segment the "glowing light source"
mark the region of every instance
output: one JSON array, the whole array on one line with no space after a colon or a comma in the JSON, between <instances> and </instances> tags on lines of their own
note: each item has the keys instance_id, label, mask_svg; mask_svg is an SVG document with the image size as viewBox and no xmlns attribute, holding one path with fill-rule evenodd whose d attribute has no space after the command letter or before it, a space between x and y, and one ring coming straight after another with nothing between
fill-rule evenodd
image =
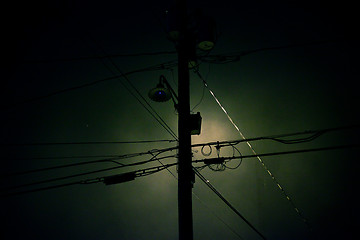
<instances>
[{"instance_id":1,"label":"glowing light source","mask_svg":"<svg viewBox=\"0 0 360 240\"><path fill-rule=\"evenodd\" d=\"M171 93L167 88L166 89L162 83L158 83L157 86L149 91L148 95L151 100L158 102L165 102L171 99Z\"/></svg>"}]
</instances>

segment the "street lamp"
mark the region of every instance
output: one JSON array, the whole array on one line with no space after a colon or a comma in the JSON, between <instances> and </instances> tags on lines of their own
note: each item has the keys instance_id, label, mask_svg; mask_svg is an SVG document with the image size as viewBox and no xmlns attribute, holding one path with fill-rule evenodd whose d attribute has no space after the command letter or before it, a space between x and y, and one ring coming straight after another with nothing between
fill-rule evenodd
<instances>
[{"instance_id":1,"label":"street lamp","mask_svg":"<svg viewBox=\"0 0 360 240\"><path fill-rule=\"evenodd\" d=\"M171 93L167 88L166 89L162 83L158 83L157 86L149 91L148 95L151 100L158 102L165 102L169 100L172 96L171 97Z\"/></svg>"},{"instance_id":2,"label":"street lamp","mask_svg":"<svg viewBox=\"0 0 360 240\"><path fill-rule=\"evenodd\" d=\"M165 102L171 99L173 99L174 105L176 109L177 107L177 102L175 101L175 97L178 102L178 98L177 95L171 86L163 75L161 75L159 79L159 83L155 86L157 87L151 89L148 93L149 98L154 101L157 102Z\"/></svg>"},{"instance_id":3,"label":"street lamp","mask_svg":"<svg viewBox=\"0 0 360 240\"><path fill-rule=\"evenodd\" d=\"M157 87L151 89L148 93L149 98L154 101L157 102L165 102L171 99L173 100L174 106L177 111L178 109L178 97L177 95L171 86L163 75L161 75L159 79L159 83L155 86ZM202 118L199 111L195 114L190 114L189 123L191 131L191 135L200 135Z\"/></svg>"}]
</instances>

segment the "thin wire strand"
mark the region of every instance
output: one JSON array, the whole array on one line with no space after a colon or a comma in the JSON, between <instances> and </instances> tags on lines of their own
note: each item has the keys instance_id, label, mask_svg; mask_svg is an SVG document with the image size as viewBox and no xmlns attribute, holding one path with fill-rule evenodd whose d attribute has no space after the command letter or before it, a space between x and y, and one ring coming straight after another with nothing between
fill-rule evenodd
<instances>
[{"instance_id":1,"label":"thin wire strand","mask_svg":"<svg viewBox=\"0 0 360 240\"><path fill-rule=\"evenodd\" d=\"M288 201L291 205L295 211L302 220L308 227L311 231L312 228L309 223L308 221L301 212L287 192L280 183L275 177L274 175L267 166L260 156L256 156L259 162L265 171L271 178L275 184L279 189L283 195ZM244 135L240 130L239 128L232 119L220 102L213 92L209 87L206 81L201 75L198 70L196 73L203 82L203 83L209 91L219 106L225 114L231 123L240 135L242 139L246 139ZM245 141L247 145L253 153L254 155L258 155L253 147L249 141Z\"/></svg>"},{"instance_id":2,"label":"thin wire strand","mask_svg":"<svg viewBox=\"0 0 360 240\"><path fill-rule=\"evenodd\" d=\"M158 64L154 66L141 69L139 69L127 72L122 75L118 75L114 74L114 76L104 78L80 85L68 88L59 90L46 94L39 96L34 97L9 104L4 106L6 110L26 104L31 103L48 98L54 96L75 90L76 90L91 86L104 82L117 79L124 76L125 75L129 75L142 72L151 71L162 70L170 68L176 65L177 64L173 61L169 61L164 63Z\"/></svg>"},{"instance_id":3,"label":"thin wire strand","mask_svg":"<svg viewBox=\"0 0 360 240\"><path fill-rule=\"evenodd\" d=\"M61 188L75 185L84 184L91 184L96 183L103 182L105 177L96 177L98 178L94 178L85 180L71 182L62 184L58 184L44 187L27 190L26 190L15 192L0 193L0 197L8 197L25 194L43 191L53 189ZM177 165L179 163L175 162L177 163L171 163L164 166L150 167L151 168L142 169L134 171L136 173L136 177L141 177L150 175L161 171L173 166Z\"/></svg>"},{"instance_id":4,"label":"thin wire strand","mask_svg":"<svg viewBox=\"0 0 360 240\"><path fill-rule=\"evenodd\" d=\"M95 56L75 57L64 58L54 59L34 60L29 60L23 61L26 63L34 64L43 63L53 63L60 62L79 61L84 60L105 59L111 58L130 57L137 57L148 56L169 55L175 54L178 52L174 51L161 51L157 52L147 52L139 53L119 54L112 54L101 56L97 55Z\"/></svg>"},{"instance_id":5,"label":"thin wire strand","mask_svg":"<svg viewBox=\"0 0 360 240\"><path fill-rule=\"evenodd\" d=\"M360 148L360 144L349 144L347 145L341 145L325 147L316 148L304 149L295 150L278 152L264 153L257 154L251 155L234 156L228 157L223 157L209 158L198 160L191 161L194 163L205 162L207 162L205 161L211 162L211 160L224 160L228 159L229 160L236 159L255 158L271 156L284 155L293 154L304 153L320 151L325 151L342 149L353 148Z\"/></svg>"},{"instance_id":6,"label":"thin wire strand","mask_svg":"<svg viewBox=\"0 0 360 240\"><path fill-rule=\"evenodd\" d=\"M158 122L174 139L178 141L178 138L176 134L163 119L157 112L143 96L135 86L121 70L117 64L116 64L112 58L107 58L110 62L120 74L122 78L126 80L126 81L130 86L137 94L138 96L130 90L120 78L116 78L126 90L131 93L132 96L135 97L138 102L148 111L150 115L154 117ZM100 50L106 55L106 52L100 44L90 35L91 38ZM142 100L142 101L137 97L139 96ZM111 68L109 70L112 72Z\"/></svg>"},{"instance_id":7,"label":"thin wire strand","mask_svg":"<svg viewBox=\"0 0 360 240\"><path fill-rule=\"evenodd\" d=\"M228 201L227 201L225 197L223 197L221 193L211 184L209 180L208 180L195 168L193 168L194 171L197 176L214 192L230 209L237 215L253 230L263 239L266 240L265 236L252 225L236 208Z\"/></svg>"},{"instance_id":8,"label":"thin wire strand","mask_svg":"<svg viewBox=\"0 0 360 240\"><path fill-rule=\"evenodd\" d=\"M8 191L14 189L36 185L52 182L69 179L69 178L73 178L81 176L93 174L101 172L109 171L118 169L126 167L142 165L151 162L156 161L156 159L155 158L162 152L160 152L148 160L132 163L128 164L124 164L119 166L112 167L100 169L92 171L85 172L59 177L43 180L35 182L18 185L0 189L0 191ZM173 158L176 156L174 155L168 155L170 156L166 156L158 158L159 159Z\"/></svg>"},{"instance_id":9,"label":"thin wire strand","mask_svg":"<svg viewBox=\"0 0 360 240\"><path fill-rule=\"evenodd\" d=\"M243 239L241 235L240 235L228 224L213 211L203 202L197 194L192 191L193 196L204 206L219 220L232 232L241 239ZM169 173L177 180L178 180L178 177L168 168L166 168ZM158 159L158 161L161 165L165 167L165 166L157 157L152 154L157 161Z\"/></svg>"},{"instance_id":10,"label":"thin wire strand","mask_svg":"<svg viewBox=\"0 0 360 240\"><path fill-rule=\"evenodd\" d=\"M94 145L113 144L139 144L150 143L169 142L173 142L176 140L142 140L138 141L107 141L99 142L101 141L93 142L48 142L28 143L0 143L0 147L3 146L7 146L5 147L12 146L38 146L57 145Z\"/></svg>"}]
</instances>

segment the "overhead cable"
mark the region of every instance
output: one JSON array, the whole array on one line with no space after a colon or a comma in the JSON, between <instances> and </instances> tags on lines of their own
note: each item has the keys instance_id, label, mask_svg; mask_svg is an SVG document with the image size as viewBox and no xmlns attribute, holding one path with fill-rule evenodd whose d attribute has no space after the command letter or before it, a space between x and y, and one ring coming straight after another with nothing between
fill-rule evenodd
<instances>
[{"instance_id":1,"label":"overhead cable","mask_svg":"<svg viewBox=\"0 0 360 240\"><path fill-rule=\"evenodd\" d=\"M104 182L104 181L106 177L97 177L99 178L94 178L85 180L75 181L66 183L47 186L33 189L19 191L13 192L8 192L0 193L0 197L8 197L25 194L43 191L53 189L61 188L76 185L92 184L95 183ZM170 167L177 165L179 163L175 162L177 163L173 163L167 164L163 166L159 166L142 169L134 171L136 177L141 177L150 175L164 170Z\"/></svg>"},{"instance_id":2,"label":"overhead cable","mask_svg":"<svg viewBox=\"0 0 360 240\"><path fill-rule=\"evenodd\" d=\"M168 61L154 66L135 70L124 73L120 75L115 74L112 76L100 79L90 82L76 86L59 90L46 94L39 96L34 97L5 105L5 108L8 109L26 104L34 102L54 96L75 90L81 89L84 88L98 84L104 82L117 79L121 77L126 76L133 74L142 72L151 71L162 70L171 68L177 65L177 63L173 61Z\"/></svg>"},{"instance_id":3,"label":"overhead cable","mask_svg":"<svg viewBox=\"0 0 360 240\"><path fill-rule=\"evenodd\" d=\"M284 45L280 46L270 47L259 48L250 50L246 50L238 52L226 54L221 54L205 56L201 57L201 60L204 62L216 64L224 64L238 61L243 57L252 54L260 52L268 51L273 50L278 50L291 48L302 47L319 45L332 43L349 41L345 39L333 39L331 40L324 40L314 41L302 43Z\"/></svg>"},{"instance_id":4,"label":"overhead cable","mask_svg":"<svg viewBox=\"0 0 360 240\"><path fill-rule=\"evenodd\" d=\"M176 140L167 140L163 139L165 140L149 140L129 141L99 141L89 142L91 141L83 142L47 142L27 143L0 143L0 147L3 146L39 146L58 145L96 145L115 144L137 144L150 143L169 142L173 142Z\"/></svg>"},{"instance_id":5,"label":"overhead cable","mask_svg":"<svg viewBox=\"0 0 360 240\"><path fill-rule=\"evenodd\" d=\"M261 165L265 171L269 175L281 192L291 205L298 215L302 220L308 227L311 231L311 227L307 220L303 215L290 197L288 193L284 189L280 183L275 177L273 174L263 161L260 156L256 156ZM201 75L199 71L195 71L199 77L203 82L203 83L210 93L221 109L224 112L228 119L237 131L241 137L241 138L245 140L246 139L244 135L240 130L238 126L236 125L232 119L213 92L209 87L207 82L206 81ZM250 142L246 141L245 141L248 146L255 156L257 154Z\"/></svg>"},{"instance_id":6,"label":"overhead cable","mask_svg":"<svg viewBox=\"0 0 360 240\"><path fill-rule=\"evenodd\" d=\"M224 197L223 196L210 182L210 181L205 178L196 168L193 168L193 170L198 177L217 195L233 212L237 215L253 230L263 239L266 240L265 236L252 225L236 208Z\"/></svg>"},{"instance_id":7,"label":"overhead cable","mask_svg":"<svg viewBox=\"0 0 360 240\"><path fill-rule=\"evenodd\" d=\"M322 135L326 133L332 132L339 131L351 130L360 128L360 124L353 125L343 126L323 129L313 130L308 130L299 132L295 132L282 134L263 136L258 137L234 140L218 141L203 143L193 144L192 147L199 147L216 145L225 146L234 145L245 142L249 142L265 140L272 140L281 143L289 144L302 143L312 141ZM301 135L308 135L311 134L310 136L302 137L301 138L285 139L289 137ZM211 149L208 151L212 151Z\"/></svg>"},{"instance_id":8,"label":"overhead cable","mask_svg":"<svg viewBox=\"0 0 360 240\"><path fill-rule=\"evenodd\" d=\"M334 150L352 148L360 148L360 144L349 144L347 145L340 145L324 147L317 148L303 149L287 151L264 153L249 155L232 156L224 157L207 158L199 160L194 160L191 162L195 163L204 162L209 164L216 163L216 164L224 162L226 160L238 159L253 158L265 157L269 156L284 155L293 154L304 153L322 151Z\"/></svg>"},{"instance_id":9,"label":"overhead cable","mask_svg":"<svg viewBox=\"0 0 360 240\"><path fill-rule=\"evenodd\" d=\"M233 148L233 153L235 150L241 155L238 149L233 146L243 142L248 142L264 140L273 140L282 143L290 144L301 143L311 141L323 134L336 131L340 131L349 130L353 129L360 128L360 125L348 125L350 126L345 126L329 128L325 129L314 130L310 130L299 132L281 134L259 137L235 140L225 141L220 141L203 143L193 144L192 147L202 147L201 150L202 155L206 156L210 156L212 153L212 145L216 145L220 148L225 146L229 146ZM103 158L100 159L82 162L51 167L48 169L56 168L69 167L73 166L105 162L115 162L115 160L126 159L149 154L154 155L158 153L163 153L168 151L172 151L178 148L177 146L168 148L160 149L155 149L145 152L134 153L121 155L106 155L72 156L50 157L40 157L26 158L26 160L58 159L77 158ZM5 176L15 175L40 171L43 171L43 169L37 169L24 172L12 173ZM304 135L308 135L311 134L310 136L292 139L283 139L291 136ZM14 158L13 160L24 160ZM117 164L124 165L124 164L117 162ZM204 148L208 146L208 150ZM47 144L54 144L52 143L44 143ZM169 141L167 140L160 140L163 141ZM83 144L78 142L77 144ZM69 142L64 144L70 144ZM174 140L168 140L171 141L176 141Z\"/></svg>"},{"instance_id":10,"label":"overhead cable","mask_svg":"<svg viewBox=\"0 0 360 240\"><path fill-rule=\"evenodd\" d=\"M340 39L338 40L330 40L316 41L305 43L293 44L275 47L269 47L247 50L231 54L211 55L200 56L201 61L205 62L214 63L227 63L236 61L240 60L240 57L258 52L266 51L271 50L275 50L298 47L304 46L308 46L327 43L345 41ZM151 71L167 69L174 67L178 64L176 60L172 60L164 63L158 64L154 66L136 70L121 74L122 75L113 76L102 79L96 80L92 82L69 88L60 90L41 96L36 97L18 102L6 106L4 107L8 108L39 100L50 97L55 95L74 90L94 85L102 82L111 80L116 79L125 75L147 71ZM172 54L177 52L175 51L161 51L153 53L127 54L113 54L101 56L91 56L78 58L74 58L53 60L54 61L67 61L76 60L99 59L111 59L116 57L137 56L151 55L166 54Z\"/></svg>"},{"instance_id":11,"label":"overhead cable","mask_svg":"<svg viewBox=\"0 0 360 240\"><path fill-rule=\"evenodd\" d=\"M126 167L142 165L148 163L155 161L158 159L174 158L175 156L176 155L171 155L162 157L158 157L156 156L160 154L156 154L156 155L148 160L132 163L127 164L123 164L119 166L112 167L99 169L91 171L75 174L59 177L47 179L29 183L21 184L22 185L11 186L6 188L0 189L0 191L10 190L20 188L47 183L52 182L69 179L72 178L93 174L101 172L110 171ZM57 167L51 168L51 170L56 168ZM50 169L44 169L46 170L50 170Z\"/></svg>"},{"instance_id":12,"label":"overhead cable","mask_svg":"<svg viewBox=\"0 0 360 240\"><path fill-rule=\"evenodd\" d=\"M177 51L159 51L157 52L153 52L133 53L114 54L104 55L87 56L81 57L73 57L54 59L33 60L26 60L25 63L35 63L33 64L42 63L54 63L59 62L80 61L84 60L103 59L113 58L130 57L137 57L148 56L167 55L177 54Z\"/></svg>"},{"instance_id":13,"label":"overhead cable","mask_svg":"<svg viewBox=\"0 0 360 240\"><path fill-rule=\"evenodd\" d=\"M118 65L114 62L112 58L107 58L110 62L120 74L121 78L117 78L117 79L124 88L137 100L154 119L171 135L174 139L178 141L178 138L176 134L169 126L165 121L150 104L142 95L132 82L128 79L127 75L122 72ZM100 50L105 54L107 54L106 53L103 47L93 38L92 39ZM130 85L131 89L128 87L126 85L121 79L125 79L126 82ZM112 70L109 68L110 71L114 74ZM106 66L107 66L104 62L102 63Z\"/></svg>"}]
</instances>

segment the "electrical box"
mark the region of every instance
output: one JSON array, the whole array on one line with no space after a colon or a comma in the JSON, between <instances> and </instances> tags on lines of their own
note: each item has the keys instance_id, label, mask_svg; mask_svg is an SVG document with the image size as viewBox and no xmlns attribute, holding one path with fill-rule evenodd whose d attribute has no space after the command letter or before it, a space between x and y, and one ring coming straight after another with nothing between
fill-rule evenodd
<instances>
[{"instance_id":1,"label":"electrical box","mask_svg":"<svg viewBox=\"0 0 360 240\"><path fill-rule=\"evenodd\" d=\"M195 114L190 114L190 123L191 131L191 135L200 135L201 130L201 126L202 118L199 111Z\"/></svg>"}]
</instances>

